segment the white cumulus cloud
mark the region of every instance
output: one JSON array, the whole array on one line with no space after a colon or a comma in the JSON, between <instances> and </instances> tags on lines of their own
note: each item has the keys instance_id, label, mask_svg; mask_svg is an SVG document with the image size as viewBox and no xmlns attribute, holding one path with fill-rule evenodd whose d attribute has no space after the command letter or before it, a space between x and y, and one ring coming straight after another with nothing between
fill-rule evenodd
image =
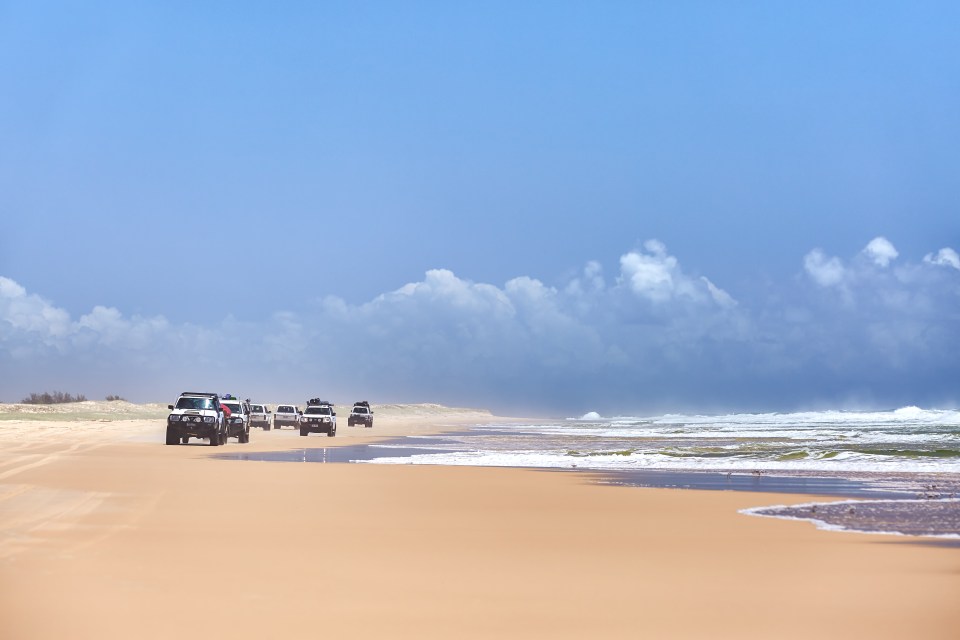
<instances>
[{"instance_id":1,"label":"white cumulus cloud","mask_svg":"<svg viewBox=\"0 0 960 640\"><path fill-rule=\"evenodd\" d=\"M841 260L836 257L827 257L821 249L814 249L807 254L804 258L804 269L813 279L819 285L825 287L837 286L843 283L846 277L847 272Z\"/></svg>"},{"instance_id":2,"label":"white cumulus cloud","mask_svg":"<svg viewBox=\"0 0 960 640\"><path fill-rule=\"evenodd\" d=\"M13 335L28 336L34 340L50 345L69 335L72 329L69 314L62 309L56 307L36 294L28 294L25 289L13 280L0 276L0 320L0 337Z\"/></svg>"},{"instance_id":3,"label":"white cumulus cloud","mask_svg":"<svg viewBox=\"0 0 960 640\"><path fill-rule=\"evenodd\" d=\"M930 264L939 266L950 267L960 271L960 256L956 251L951 248L944 248L939 250L936 254L927 254L924 258L924 262Z\"/></svg>"},{"instance_id":4,"label":"white cumulus cloud","mask_svg":"<svg viewBox=\"0 0 960 640\"><path fill-rule=\"evenodd\" d=\"M899 255L893 244L883 237L876 237L864 248L863 253L878 266L883 267L887 267L892 260L896 259Z\"/></svg>"},{"instance_id":5,"label":"white cumulus cloud","mask_svg":"<svg viewBox=\"0 0 960 640\"><path fill-rule=\"evenodd\" d=\"M651 240L644 244L645 251L632 251L620 257L621 276L620 281L628 286L633 293L654 303L660 304L678 300L698 302L712 301L723 306L732 306L735 302L731 296L704 277L697 278L686 275L681 268L677 258L668 254L666 247L661 241Z\"/></svg>"},{"instance_id":6,"label":"white cumulus cloud","mask_svg":"<svg viewBox=\"0 0 960 640\"><path fill-rule=\"evenodd\" d=\"M893 268L894 245L874 240L847 264L816 249L803 256L803 268L818 290L794 279L733 297L705 275L691 273L657 240L620 256L618 277L605 282L600 261L589 261L574 277L552 284L524 274L501 284L474 282L447 269L431 269L420 279L356 305L330 295L255 322L229 317L207 326L171 322L162 317L129 316L113 306L98 305L76 318L8 278L0 277L0 389L9 394L60 388L89 395L120 392L127 397L155 400L192 386L286 400L323 393L393 401L467 402L497 408L604 407L682 409L736 405L754 410L757 397L795 404L873 388L888 401L917 402L910 394L919 387L939 392L960 373L951 355L960 351L960 336L953 325L960 308L960 260L951 248Z\"/></svg>"}]
</instances>

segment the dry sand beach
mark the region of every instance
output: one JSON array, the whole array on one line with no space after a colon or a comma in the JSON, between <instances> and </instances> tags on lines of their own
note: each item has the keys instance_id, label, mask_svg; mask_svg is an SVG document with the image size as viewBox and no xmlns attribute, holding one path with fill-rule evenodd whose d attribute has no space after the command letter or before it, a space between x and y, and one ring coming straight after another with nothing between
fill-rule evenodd
<instances>
[{"instance_id":1,"label":"dry sand beach","mask_svg":"<svg viewBox=\"0 0 960 640\"><path fill-rule=\"evenodd\" d=\"M296 431L254 431L249 445L163 447L164 405L82 403L48 408L0 405L0 637L5 638L402 638L957 638L960 630L960 547L920 539L819 531L806 522L749 517L737 512L746 507L807 502L811 496L617 487L592 484L588 474L511 469L257 462L216 459L212 455L240 451L278 451L369 442L376 438L433 432L496 419L486 413L424 405L378 407L375 429L340 427L337 438L300 438Z\"/></svg>"}]
</instances>

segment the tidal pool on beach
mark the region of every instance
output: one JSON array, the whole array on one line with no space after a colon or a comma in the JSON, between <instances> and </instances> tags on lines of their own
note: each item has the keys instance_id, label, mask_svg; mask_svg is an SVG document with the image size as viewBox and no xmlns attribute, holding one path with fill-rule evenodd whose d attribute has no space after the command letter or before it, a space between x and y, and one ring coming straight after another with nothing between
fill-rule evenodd
<instances>
[{"instance_id":1,"label":"tidal pool on beach","mask_svg":"<svg viewBox=\"0 0 960 640\"><path fill-rule=\"evenodd\" d=\"M814 522L820 528L832 530L895 534L917 536L931 536L956 539L960 545L960 499L947 499L853 500L837 502L755 508L742 511L749 515L808 520Z\"/></svg>"}]
</instances>

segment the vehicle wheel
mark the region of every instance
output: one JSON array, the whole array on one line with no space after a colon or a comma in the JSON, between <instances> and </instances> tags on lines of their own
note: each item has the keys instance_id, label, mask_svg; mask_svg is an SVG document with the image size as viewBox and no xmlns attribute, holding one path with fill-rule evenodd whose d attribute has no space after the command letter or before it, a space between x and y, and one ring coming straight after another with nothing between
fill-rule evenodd
<instances>
[{"instance_id":1,"label":"vehicle wheel","mask_svg":"<svg viewBox=\"0 0 960 640\"><path fill-rule=\"evenodd\" d=\"M308 431L302 428L300 430L300 435L302 436L306 436L308 435Z\"/></svg>"},{"instance_id":2,"label":"vehicle wheel","mask_svg":"<svg viewBox=\"0 0 960 640\"><path fill-rule=\"evenodd\" d=\"M180 439L177 435L175 431L168 426L166 432L165 445L174 445L179 444Z\"/></svg>"},{"instance_id":3,"label":"vehicle wheel","mask_svg":"<svg viewBox=\"0 0 960 640\"><path fill-rule=\"evenodd\" d=\"M240 442L245 444L250 442L250 437L249 432L245 432L240 435L242 436L241 437Z\"/></svg>"},{"instance_id":4,"label":"vehicle wheel","mask_svg":"<svg viewBox=\"0 0 960 640\"><path fill-rule=\"evenodd\" d=\"M327 434L329 438L330 437L334 437L336 434L336 428L329 430Z\"/></svg>"},{"instance_id":5,"label":"vehicle wheel","mask_svg":"<svg viewBox=\"0 0 960 640\"><path fill-rule=\"evenodd\" d=\"M228 440L228 436L226 432L225 432L221 434L220 444L222 445L226 445Z\"/></svg>"},{"instance_id":6,"label":"vehicle wheel","mask_svg":"<svg viewBox=\"0 0 960 640\"><path fill-rule=\"evenodd\" d=\"M181 439L181 443L184 444L188 444L189 440L189 436L183 436Z\"/></svg>"},{"instance_id":7,"label":"vehicle wheel","mask_svg":"<svg viewBox=\"0 0 960 640\"><path fill-rule=\"evenodd\" d=\"M209 446L218 446L221 444L220 439L220 433L215 433L210 436L209 441Z\"/></svg>"},{"instance_id":8,"label":"vehicle wheel","mask_svg":"<svg viewBox=\"0 0 960 640\"><path fill-rule=\"evenodd\" d=\"M271 430L271 426L268 422L268 424L266 424L262 427L264 431L269 431Z\"/></svg>"}]
</instances>

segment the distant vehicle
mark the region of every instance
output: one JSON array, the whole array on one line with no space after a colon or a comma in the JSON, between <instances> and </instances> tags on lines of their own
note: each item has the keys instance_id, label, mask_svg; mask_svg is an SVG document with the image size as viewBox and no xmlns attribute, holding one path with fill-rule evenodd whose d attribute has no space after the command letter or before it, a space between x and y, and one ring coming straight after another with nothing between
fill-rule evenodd
<instances>
[{"instance_id":1,"label":"distant vehicle","mask_svg":"<svg viewBox=\"0 0 960 640\"><path fill-rule=\"evenodd\" d=\"M250 427L259 427L268 432L271 428L270 410L264 404L250 404L250 416L249 423Z\"/></svg>"},{"instance_id":2,"label":"distant vehicle","mask_svg":"<svg viewBox=\"0 0 960 640\"><path fill-rule=\"evenodd\" d=\"M230 417L226 420L227 426L227 437L237 437L239 443L249 443L249 406L246 401L242 401L230 394L224 394L219 402L230 410Z\"/></svg>"},{"instance_id":3,"label":"distant vehicle","mask_svg":"<svg viewBox=\"0 0 960 640\"><path fill-rule=\"evenodd\" d=\"M306 436L312 432L326 433L330 437L336 436L336 415L333 405L327 401L323 401L318 398L314 398L309 400L305 411L300 420L300 436Z\"/></svg>"},{"instance_id":4,"label":"distant vehicle","mask_svg":"<svg viewBox=\"0 0 960 640\"><path fill-rule=\"evenodd\" d=\"M224 413L217 394L202 392L182 392L175 405L167 405L171 412L167 418L166 436L165 445L187 444L190 438L208 438L210 446L218 446L226 443L227 433Z\"/></svg>"},{"instance_id":5,"label":"distant vehicle","mask_svg":"<svg viewBox=\"0 0 960 640\"><path fill-rule=\"evenodd\" d=\"M278 405L274 411L273 426L276 430L284 426L292 426L296 428L300 426L300 409L294 405Z\"/></svg>"},{"instance_id":6,"label":"distant vehicle","mask_svg":"<svg viewBox=\"0 0 960 640\"><path fill-rule=\"evenodd\" d=\"M354 424L362 424L368 428L373 428L373 413L367 401L355 402L348 418L348 427L354 426Z\"/></svg>"}]
</instances>

